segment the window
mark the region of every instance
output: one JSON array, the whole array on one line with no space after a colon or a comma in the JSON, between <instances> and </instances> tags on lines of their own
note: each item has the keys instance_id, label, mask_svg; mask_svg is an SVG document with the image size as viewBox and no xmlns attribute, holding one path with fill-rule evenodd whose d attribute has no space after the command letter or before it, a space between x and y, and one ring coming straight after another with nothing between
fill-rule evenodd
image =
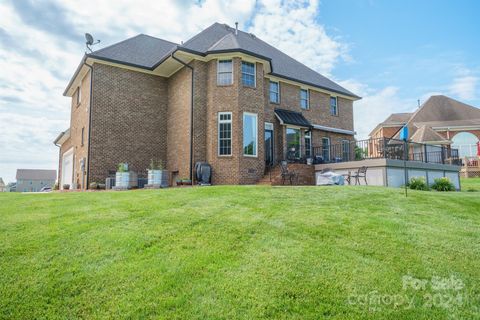
<instances>
[{"instance_id":1,"label":"window","mask_svg":"<svg viewBox=\"0 0 480 320\"><path fill-rule=\"evenodd\" d=\"M256 83L255 82L255 64L253 63L242 61L242 83L244 86L255 87Z\"/></svg>"},{"instance_id":2,"label":"window","mask_svg":"<svg viewBox=\"0 0 480 320\"><path fill-rule=\"evenodd\" d=\"M451 147L455 149L458 149L459 155L462 158L467 156L470 157L475 157L477 153L477 144L479 140L475 135L469 132L460 132L456 134L451 139L453 143Z\"/></svg>"},{"instance_id":3,"label":"window","mask_svg":"<svg viewBox=\"0 0 480 320\"><path fill-rule=\"evenodd\" d=\"M302 109L309 109L309 94L308 90L304 89L300 89L300 105Z\"/></svg>"},{"instance_id":4,"label":"window","mask_svg":"<svg viewBox=\"0 0 480 320\"><path fill-rule=\"evenodd\" d=\"M231 155L232 143L232 112L220 112L218 115L218 155Z\"/></svg>"},{"instance_id":5,"label":"window","mask_svg":"<svg viewBox=\"0 0 480 320\"><path fill-rule=\"evenodd\" d=\"M337 98L338 97L330 97L330 107L331 115L337 116L338 115Z\"/></svg>"},{"instance_id":6,"label":"window","mask_svg":"<svg viewBox=\"0 0 480 320\"><path fill-rule=\"evenodd\" d=\"M82 127L81 136L81 146L84 146L84 133L85 129L86 128Z\"/></svg>"},{"instance_id":7,"label":"window","mask_svg":"<svg viewBox=\"0 0 480 320\"><path fill-rule=\"evenodd\" d=\"M217 85L229 85L233 84L233 69L232 60L220 60L218 61L217 70Z\"/></svg>"},{"instance_id":8,"label":"window","mask_svg":"<svg viewBox=\"0 0 480 320\"><path fill-rule=\"evenodd\" d=\"M81 88L80 85L77 89L76 100L77 107L81 102Z\"/></svg>"},{"instance_id":9,"label":"window","mask_svg":"<svg viewBox=\"0 0 480 320\"><path fill-rule=\"evenodd\" d=\"M275 103L280 103L280 92L279 83L270 81L270 90L269 88L270 96L270 102Z\"/></svg>"},{"instance_id":10,"label":"window","mask_svg":"<svg viewBox=\"0 0 480 320\"><path fill-rule=\"evenodd\" d=\"M311 157L312 152L311 151L311 131L306 131L305 134L305 138L304 136L305 142L305 155L307 158Z\"/></svg>"},{"instance_id":11,"label":"window","mask_svg":"<svg viewBox=\"0 0 480 320\"><path fill-rule=\"evenodd\" d=\"M345 161L349 161L350 155L350 141L348 140L342 140L342 160Z\"/></svg>"},{"instance_id":12,"label":"window","mask_svg":"<svg viewBox=\"0 0 480 320\"><path fill-rule=\"evenodd\" d=\"M330 160L330 139L326 137L322 138L322 155L325 162L331 161Z\"/></svg>"},{"instance_id":13,"label":"window","mask_svg":"<svg viewBox=\"0 0 480 320\"><path fill-rule=\"evenodd\" d=\"M300 158L300 147L301 149L300 140L300 130L295 128L291 128L287 127L286 131L287 139L287 159L291 160L292 159L296 159Z\"/></svg>"},{"instance_id":14,"label":"window","mask_svg":"<svg viewBox=\"0 0 480 320\"><path fill-rule=\"evenodd\" d=\"M249 156L257 156L257 144L258 140L257 133L258 132L257 127L257 114L249 113L243 113L243 151L244 155Z\"/></svg>"}]
</instances>

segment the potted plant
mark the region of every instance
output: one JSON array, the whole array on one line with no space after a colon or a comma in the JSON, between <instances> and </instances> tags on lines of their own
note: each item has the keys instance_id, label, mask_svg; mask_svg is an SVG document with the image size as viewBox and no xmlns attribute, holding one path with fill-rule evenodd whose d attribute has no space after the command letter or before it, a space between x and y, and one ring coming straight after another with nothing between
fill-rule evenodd
<instances>
[{"instance_id":1,"label":"potted plant","mask_svg":"<svg viewBox=\"0 0 480 320\"><path fill-rule=\"evenodd\" d=\"M129 189L135 187L137 187L138 183L137 176L135 172L129 171L128 164L126 163L120 163L117 168L116 174L115 189Z\"/></svg>"},{"instance_id":2,"label":"potted plant","mask_svg":"<svg viewBox=\"0 0 480 320\"><path fill-rule=\"evenodd\" d=\"M192 185L192 180L191 180L187 178L183 178L182 181L182 185Z\"/></svg>"},{"instance_id":3,"label":"potted plant","mask_svg":"<svg viewBox=\"0 0 480 320\"><path fill-rule=\"evenodd\" d=\"M151 159L150 165L148 171L148 186L157 188L161 187L163 188L168 187L169 176L168 171L164 169L163 163L162 160L157 161L157 162L153 159Z\"/></svg>"}]
</instances>

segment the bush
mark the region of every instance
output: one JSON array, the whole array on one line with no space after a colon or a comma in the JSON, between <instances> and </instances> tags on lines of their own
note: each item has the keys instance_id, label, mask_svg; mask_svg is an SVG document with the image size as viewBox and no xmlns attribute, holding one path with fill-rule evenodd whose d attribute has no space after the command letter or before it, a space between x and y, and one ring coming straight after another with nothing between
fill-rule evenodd
<instances>
[{"instance_id":1,"label":"bush","mask_svg":"<svg viewBox=\"0 0 480 320\"><path fill-rule=\"evenodd\" d=\"M429 189L428 185L424 177L412 177L409 182L407 186L411 189L416 190L428 191Z\"/></svg>"},{"instance_id":2,"label":"bush","mask_svg":"<svg viewBox=\"0 0 480 320\"><path fill-rule=\"evenodd\" d=\"M453 184L448 178L444 177L440 178L434 179L434 184L432 185L432 189L439 191L454 191L456 190L454 185Z\"/></svg>"},{"instance_id":3,"label":"bush","mask_svg":"<svg viewBox=\"0 0 480 320\"><path fill-rule=\"evenodd\" d=\"M117 168L117 172L128 172L128 165L125 163L119 163Z\"/></svg>"}]
</instances>

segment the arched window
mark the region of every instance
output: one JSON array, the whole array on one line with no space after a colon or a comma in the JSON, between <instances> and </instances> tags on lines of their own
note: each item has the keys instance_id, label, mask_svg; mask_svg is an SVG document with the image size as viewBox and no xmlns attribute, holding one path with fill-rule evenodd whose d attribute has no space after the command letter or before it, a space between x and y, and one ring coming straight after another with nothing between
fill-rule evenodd
<instances>
[{"instance_id":1,"label":"arched window","mask_svg":"<svg viewBox=\"0 0 480 320\"><path fill-rule=\"evenodd\" d=\"M455 148L459 150L459 156L462 157L469 156L467 157L476 156L477 152L477 147L476 145L479 140L475 135L469 132L458 132L452 139L453 145L452 143L452 148Z\"/></svg>"}]
</instances>

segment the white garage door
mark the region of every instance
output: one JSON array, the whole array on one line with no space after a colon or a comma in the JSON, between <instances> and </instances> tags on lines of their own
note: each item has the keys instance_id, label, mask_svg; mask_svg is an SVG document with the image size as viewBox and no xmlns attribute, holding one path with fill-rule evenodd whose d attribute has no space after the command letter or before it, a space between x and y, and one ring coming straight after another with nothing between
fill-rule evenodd
<instances>
[{"instance_id":1,"label":"white garage door","mask_svg":"<svg viewBox=\"0 0 480 320\"><path fill-rule=\"evenodd\" d=\"M63 188L63 185L68 184L72 187L73 181L73 163L74 165L73 156L73 149L72 149L68 151L63 155L62 164L62 176L60 188L64 189Z\"/></svg>"}]
</instances>

